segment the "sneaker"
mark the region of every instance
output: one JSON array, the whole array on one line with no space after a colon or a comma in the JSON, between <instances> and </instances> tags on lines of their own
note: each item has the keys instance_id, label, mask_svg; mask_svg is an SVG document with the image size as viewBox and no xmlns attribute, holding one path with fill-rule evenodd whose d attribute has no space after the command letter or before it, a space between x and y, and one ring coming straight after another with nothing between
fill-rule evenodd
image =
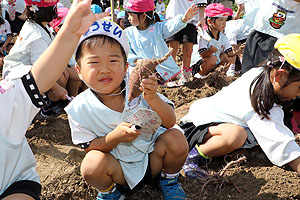
<instances>
[{"instance_id":1,"label":"sneaker","mask_svg":"<svg viewBox=\"0 0 300 200\"><path fill-rule=\"evenodd\" d=\"M231 69L228 69L228 71L226 73L227 76L235 76L236 75L235 70Z\"/></svg>"},{"instance_id":2,"label":"sneaker","mask_svg":"<svg viewBox=\"0 0 300 200\"><path fill-rule=\"evenodd\" d=\"M111 193L104 194L99 192L98 191L97 200L124 200L125 198L125 196L121 194L119 190L115 188Z\"/></svg>"},{"instance_id":3,"label":"sneaker","mask_svg":"<svg viewBox=\"0 0 300 200\"><path fill-rule=\"evenodd\" d=\"M180 183L178 183L178 177L171 179L167 179L161 178L160 181L160 185L163 196L163 199L166 200L182 199L186 199L186 195Z\"/></svg>"},{"instance_id":4,"label":"sneaker","mask_svg":"<svg viewBox=\"0 0 300 200\"><path fill-rule=\"evenodd\" d=\"M207 75L201 75L198 73L197 72L194 76L194 78L201 79L203 79L207 77Z\"/></svg>"},{"instance_id":5,"label":"sneaker","mask_svg":"<svg viewBox=\"0 0 300 200\"><path fill-rule=\"evenodd\" d=\"M167 82L164 84L165 87L170 88L183 86L183 84L180 85L178 79L177 81L173 81Z\"/></svg>"},{"instance_id":6,"label":"sneaker","mask_svg":"<svg viewBox=\"0 0 300 200\"><path fill-rule=\"evenodd\" d=\"M204 165L207 163L207 159L203 158L199 153L196 147L194 147L189 153L187 158L182 168L184 172L186 177L193 179L200 178L205 179L203 178L207 178L208 174L207 172L199 167Z\"/></svg>"},{"instance_id":7,"label":"sneaker","mask_svg":"<svg viewBox=\"0 0 300 200\"><path fill-rule=\"evenodd\" d=\"M61 113L61 111L59 107L57 106L46 106L42 107L40 114L42 117L46 119L47 118L52 115L60 115Z\"/></svg>"},{"instance_id":8,"label":"sneaker","mask_svg":"<svg viewBox=\"0 0 300 200\"><path fill-rule=\"evenodd\" d=\"M192 68L190 68L182 67L181 72L182 76L179 80L179 81L186 82L190 81L190 79L192 76Z\"/></svg>"}]
</instances>

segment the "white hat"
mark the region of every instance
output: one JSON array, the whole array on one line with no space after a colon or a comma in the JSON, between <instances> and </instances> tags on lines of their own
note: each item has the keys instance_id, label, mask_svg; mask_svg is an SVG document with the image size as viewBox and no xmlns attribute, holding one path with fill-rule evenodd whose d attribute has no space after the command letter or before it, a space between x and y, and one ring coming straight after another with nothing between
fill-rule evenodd
<instances>
[{"instance_id":1,"label":"white hat","mask_svg":"<svg viewBox=\"0 0 300 200\"><path fill-rule=\"evenodd\" d=\"M129 52L129 43L124 31L123 30L119 25L114 22L109 20L101 19L102 20L95 21L86 33L83 35L81 37L75 51L75 56L79 46L83 41L92 36L97 35L105 35L110 37L114 39L120 43L122 47L126 54L127 56Z\"/></svg>"}]
</instances>

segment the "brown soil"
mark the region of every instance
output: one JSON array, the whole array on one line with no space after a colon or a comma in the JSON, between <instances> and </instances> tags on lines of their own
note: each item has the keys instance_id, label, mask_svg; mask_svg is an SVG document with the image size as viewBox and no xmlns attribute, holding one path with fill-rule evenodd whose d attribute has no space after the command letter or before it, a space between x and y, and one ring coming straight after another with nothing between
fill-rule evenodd
<instances>
[{"instance_id":1,"label":"brown soil","mask_svg":"<svg viewBox=\"0 0 300 200\"><path fill-rule=\"evenodd\" d=\"M300 178L298 174L292 171L287 167L280 168L271 164L258 146L250 150L239 150L225 157L215 158L208 164L206 168L210 175L208 180L189 179L183 176L179 178L187 195L188 199L195 200L199 199L210 200L226 200L230 199L235 200L245 200L294 199L300 199ZM42 193L42 199L52 200L69 200L74 199L89 200L96 199L97 191L85 182L80 175L80 163L85 154L83 150L73 145L71 141L70 131L66 113L56 117L50 117L46 120L37 120L29 129L27 135L28 141L35 155L37 162L37 170L41 178L41 182L43 186ZM175 103L176 107L177 123L187 113L191 103L197 99L213 95L223 87L231 83L236 78L230 78L225 75L225 71L222 67L217 69L213 72L204 80L197 79L186 84L185 86L176 88L159 88L159 91ZM160 190L153 190L146 185L143 189L135 190L125 199L142 200L153 200L162 199ZM246 162L242 162L227 169L223 175L219 176L221 171L227 163L243 156L243 154L246 158ZM180 64L180 55L176 61Z\"/></svg>"}]
</instances>

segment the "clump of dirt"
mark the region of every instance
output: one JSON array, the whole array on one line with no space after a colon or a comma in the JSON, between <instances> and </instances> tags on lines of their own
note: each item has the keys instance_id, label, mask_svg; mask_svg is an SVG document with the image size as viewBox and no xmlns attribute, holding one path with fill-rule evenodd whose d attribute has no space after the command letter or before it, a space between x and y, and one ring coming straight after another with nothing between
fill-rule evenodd
<instances>
[{"instance_id":1,"label":"clump of dirt","mask_svg":"<svg viewBox=\"0 0 300 200\"><path fill-rule=\"evenodd\" d=\"M194 79L184 84L184 86L172 88L160 87L158 90L158 92L164 95L174 102L174 103L177 109L178 108L183 105L204 97L208 97L215 94L225 86L229 85L232 81L233 81L238 77L229 77L223 72L218 71L214 71L209 73L206 78L202 79L192 78Z\"/></svg>"}]
</instances>

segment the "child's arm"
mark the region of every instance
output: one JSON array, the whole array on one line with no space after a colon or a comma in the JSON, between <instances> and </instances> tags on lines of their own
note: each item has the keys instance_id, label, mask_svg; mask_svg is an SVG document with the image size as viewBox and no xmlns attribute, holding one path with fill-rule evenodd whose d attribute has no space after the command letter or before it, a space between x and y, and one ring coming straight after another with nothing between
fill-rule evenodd
<instances>
[{"instance_id":1,"label":"child's arm","mask_svg":"<svg viewBox=\"0 0 300 200\"><path fill-rule=\"evenodd\" d=\"M227 53L228 56L231 57L235 56L242 52L245 46L245 44L243 44L238 47L233 47L233 50Z\"/></svg>"},{"instance_id":2,"label":"child's arm","mask_svg":"<svg viewBox=\"0 0 300 200\"><path fill-rule=\"evenodd\" d=\"M85 33L95 20L108 15L108 13L93 14L90 7L91 0L74 0L70 10L61 29L58 33L54 40L51 44L47 49L39 58L34 64L31 70L32 74L39 89L39 93L43 93L50 89L50 88L64 71L78 43L80 36Z\"/></svg>"},{"instance_id":3,"label":"child's arm","mask_svg":"<svg viewBox=\"0 0 300 200\"><path fill-rule=\"evenodd\" d=\"M217 52L218 49L214 46L212 44L209 49L206 50L201 52L200 55L203 59L204 58L211 56L213 53Z\"/></svg>"},{"instance_id":4,"label":"child's arm","mask_svg":"<svg viewBox=\"0 0 300 200\"><path fill-rule=\"evenodd\" d=\"M10 37L9 35L1 48L2 50L7 52L7 48L6 50L7 45L11 42L12 38L11 34Z\"/></svg>"},{"instance_id":5,"label":"child's arm","mask_svg":"<svg viewBox=\"0 0 300 200\"><path fill-rule=\"evenodd\" d=\"M197 15L198 13L198 6L197 6L194 4L189 8L188 9L185 13L182 18L181 17L182 22L186 23L187 22Z\"/></svg>"},{"instance_id":6,"label":"child's arm","mask_svg":"<svg viewBox=\"0 0 300 200\"><path fill-rule=\"evenodd\" d=\"M242 14L242 12L244 9L244 3L240 4L237 4L238 9L233 18L235 20L240 19Z\"/></svg>"},{"instance_id":7,"label":"child's arm","mask_svg":"<svg viewBox=\"0 0 300 200\"><path fill-rule=\"evenodd\" d=\"M194 17L198 12L198 10L197 6L193 5L186 11L184 15L177 15L173 18L160 23L160 26L163 38L165 39L173 35L185 27L186 27L188 21Z\"/></svg>"},{"instance_id":8,"label":"child's arm","mask_svg":"<svg viewBox=\"0 0 300 200\"><path fill-rule=\"evenodd\" d=\"M156 76L150 76L149 78L145 79L142 80L141 86L140 88L143 92L144 99L147 101L153 111L157 112L157 113L160 117L162 121L162 125L167 128L170 128L174 126L176 122L176 118L175 113L172 107L161 99L157 94L156 92L158 87L157 78Z\"/></svg>"},{"instance_id":9,"label":"child's arm","mask_svg":"<svg viewBox=\"0 0 300 200\"><path fill-rule=\"evenodd\" d=\"M126 122L122 122L112 131L106 135L102 137L99 137L95 139L90 143L89 147L84 149L87 153L91 150L98 150L104 152L109 152L114 148L120 143L128 143L133 141L141 134L141 130L136 130L131 128L132 124Z\"/></svg>"}]
</instances>

